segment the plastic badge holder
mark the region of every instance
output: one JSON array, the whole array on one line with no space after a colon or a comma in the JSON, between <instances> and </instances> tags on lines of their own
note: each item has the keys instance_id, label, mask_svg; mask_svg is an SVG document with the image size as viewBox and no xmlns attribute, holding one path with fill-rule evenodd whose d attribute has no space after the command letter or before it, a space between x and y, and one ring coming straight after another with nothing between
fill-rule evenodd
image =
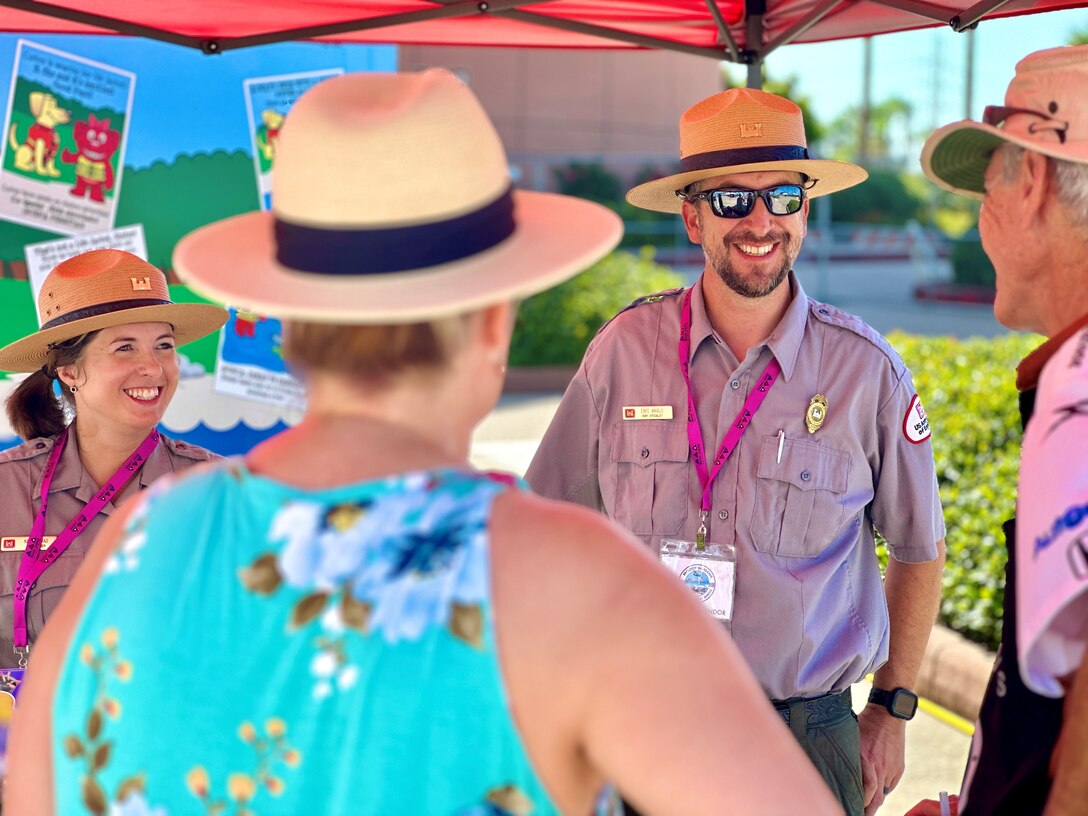
<instances>
[{"instance_id":1,"label":"plastic badge holder","mask_svg":"<svg viewBox=\"0 0 1088 816\"><path fill-rule=\"evenodd\" d=\"M734 545L708 543L699 551L695 542L676 539L662 538L659 555L663 564L697 595L709 612L729 628L731 628L736 579L736 553Z\"/></svg>"}]
</instances>

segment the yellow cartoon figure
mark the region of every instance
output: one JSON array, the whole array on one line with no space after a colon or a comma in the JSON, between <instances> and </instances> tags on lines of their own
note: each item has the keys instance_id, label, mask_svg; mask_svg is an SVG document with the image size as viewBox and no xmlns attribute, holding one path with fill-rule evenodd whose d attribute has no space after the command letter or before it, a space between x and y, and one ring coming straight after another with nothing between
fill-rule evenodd
<instances>
[{"instance_id":1,"label":"yellow cartoon figure","mask_svg":"<svg viewBox=\"0 0 1088 816\"><path fill-rule=\"evenodd\" d=\"M61 174L55 163L60 146L60 138L55 128L60 124L67 124L71 118L70 111L61 107L54 95L37 91L29 94L30 111L35 120L29 129L25 141L20 145L16 135L17 125L13 122L9 131L9 144L15 152L14 162L17 169L55 178Z\"/></svg>"},{"instance_id":2,"label":"yellow cartoon figure","mask_svg":"<svg viewBox=\"0 0 1088 816\"><path fill-rule=\"evenodd\" d=\"M257 131L257 143L265 160L271 163L274 158L276 141L285 116L272 109L265 109L261 114L263 124Z\"/></svg>"}]
</instances>

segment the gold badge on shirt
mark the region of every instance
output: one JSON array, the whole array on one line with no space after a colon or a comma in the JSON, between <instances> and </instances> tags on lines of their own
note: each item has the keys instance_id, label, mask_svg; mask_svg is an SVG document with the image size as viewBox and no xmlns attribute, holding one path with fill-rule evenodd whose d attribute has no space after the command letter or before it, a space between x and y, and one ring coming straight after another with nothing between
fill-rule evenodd
<instances>
[{"instance_id":1,"label":"gold badge on shirt","mask_svg":"<svg viewBox=\"0 0 1088 816\"><path fill-rule=\"evenodd\" d=\"M822 425L826 417L828 408L827 398L821 394L816 394L811 398L805 417L805 422L809 433L815 433Z\"/></svg>"},{"instance_id":2,"label":"gold badge on shirt","mask_svg":"<svg viewBox=\"0 0 1088 816\"><path fill-rule=\"evenodd\" d=\"M29 538L28 536L0 536L0 553L9 552L22 552L26 550ZM43 536L41 547L42 550L48 549L57 536Z\"/></svg>"},{"instance_id":3,"label":"gold badge on shirt","mask_svg":"<svg viewBox=\"0 0 1088 816\"><path fill-rule=\"evenodd\" d=\"M640 420L663 419L669 420L673 418L673 410L671 405L658 405L656 406L624 406L622 409L622 416L624 420Z\"/></svg>"}]
</instances>

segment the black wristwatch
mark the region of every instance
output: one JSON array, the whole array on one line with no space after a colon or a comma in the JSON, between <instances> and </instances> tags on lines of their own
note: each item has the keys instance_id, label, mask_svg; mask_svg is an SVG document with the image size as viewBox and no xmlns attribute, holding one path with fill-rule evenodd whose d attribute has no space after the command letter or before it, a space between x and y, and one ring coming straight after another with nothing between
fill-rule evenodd
<instances>
[{"instance_id":1,"label":"black wristwatch","mask_svg":"<svg viewBox=\"0 0 1088 816\"><path fill-rule=\"evenodd\" d=\"M869 694L868 702L877 704L884 707L893 716L905 720L910 720L915 716L918 705L918 696L913 692L903 688L897 688L890 690L886 690L874 687Z\"/></svg>"}]
</instances>

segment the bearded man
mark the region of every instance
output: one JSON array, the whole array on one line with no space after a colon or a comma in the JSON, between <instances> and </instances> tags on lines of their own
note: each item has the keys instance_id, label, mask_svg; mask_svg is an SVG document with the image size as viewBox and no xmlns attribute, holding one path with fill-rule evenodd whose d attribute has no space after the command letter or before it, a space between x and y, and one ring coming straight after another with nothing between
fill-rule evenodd
<instances>
[{"instance_id":1,"label":"bearded man","mask_svg":"<svg viewBox=\"0 0 1088 816\"><path fill-rule=\"evenodd\" d=\"M734 88L689 107L680 120L681 172L631 189L627 201L646 209L681 213L689 238L704 248L705 270L694 286L641 298L610 321L593 340L526 475L536 492L600 509L641 538L729 630L776 708L850 815L873 814L904 772L905 727L918 705L912 690L939 602L945 533L932 455L929 424L904 362L879 334L855 317L806 296L792 271L806 233L809 199L861 183L867 174L854 164L810 158L800 108L786 98L754 90ZM874 671L874 691L859 718L851 712L850 686ZM876 530L887 540L890 558L883 584L874 544ZM699 677L686 688L661 689L663 706L671 694L699 694Z\"/></svg>"}]
</instances>

